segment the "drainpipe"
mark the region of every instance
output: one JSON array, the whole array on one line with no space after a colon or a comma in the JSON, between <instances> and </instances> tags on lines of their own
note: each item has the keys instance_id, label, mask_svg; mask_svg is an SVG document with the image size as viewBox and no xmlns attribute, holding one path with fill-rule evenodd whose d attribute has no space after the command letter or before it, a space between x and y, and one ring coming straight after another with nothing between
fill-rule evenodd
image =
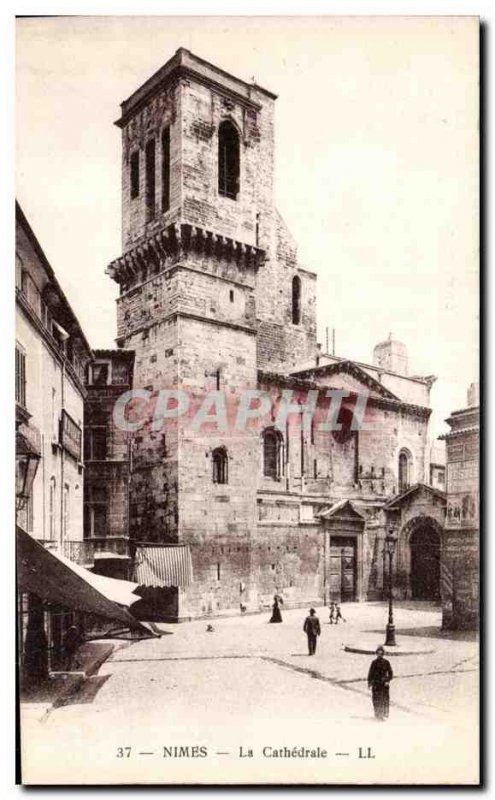
<instances>
[{"instance_id":1,"label":"drainpipe","mask_svg":"<svg viewBox=\"0 0 495 800\"><path fill-rule=\"evenodd\" d=\"M46 538L46 470L45 436L45 435L41 433L41 441L42 463L42 522L43 540L47 539ZM33 522L34 525L34 519Z\"/></svg>"},{"instance_id":2,"label":"drainpipe","mask_svg":"<svg viewBox=\"0 0 495 800\"><path fill-rule=\"evenodd\" d=\"M290 492L291 485L290 464L290 455L289 432L289 424L287 419L286 422L286 433L285 456L285 461L286 483L286 491Z\"/></svg>"},{"instance_id":3,"label":"drainpipe","mask_svg":"<svg viewBox=\"0 0 495 800\"><path fill-rule=\"evenodd\" d=\"M64 391L65 375L65 354L63 357L61 373L61 414L59 420L59 434L60 456L61 460L60 469L60 483L61 491L60 496L61 500L60 505L60 549L62 552L62 547L64 536L64 531L63 527L64 521L64 497L65 493L64 480L64 449L61 442L62 436L62 420L65 403Z\"/></svg>"},{"instance_id":4,"label":"drainpipe","mask_svg":"<svg viewBox=\"0 0 495 800\"><path fill-rule=\"evenodd\" d=\"M325 607L327 604L327 591L326 587L327 583L327 531L323 522L324 554L323 573L323 603Z\"/></svg>"},{"instance_id":5,"label":"drainpipe","mask_svg":"<svg viewBox=\"0 0 495 800\"><path fill-rule=\"evenodd\" d=\"M61 423L62 417L62 413L65 407L65 374L66 354L62 348L61 389L61 413L59 421L59 439L61 463L60 476L61 501L60 504L60 533L59 537L60 549L62 549L63 536L64 532L63 528L64 516L64 450L60 442L62 429ZM60 325L54 321L53 323L60 337L62 344L65 344L70 337L66 330Z\"/></svg>"}]
</instances>

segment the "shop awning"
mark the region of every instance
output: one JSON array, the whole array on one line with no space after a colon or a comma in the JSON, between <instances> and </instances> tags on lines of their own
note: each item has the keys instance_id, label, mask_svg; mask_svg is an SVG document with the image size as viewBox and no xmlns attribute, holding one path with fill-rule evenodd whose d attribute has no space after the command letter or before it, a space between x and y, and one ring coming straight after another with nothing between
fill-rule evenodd
<instances>
[{"instance_id":1,"label":"shop awning","mask_svg":"<svg viewBox=\"0 0 495 800\"><path fill-rule=\"evenodd\" d=\"M130 581L102 576L91 572L83 567L78 565L58 552L56 551L48 551L63 564L81 577L96 590L112 601L120 605L130 606L141 598L135 592L139 585Z\"/></svg>"},{"instance_id":2,"label":"shop awning","mask_svg":"<svg viewBox=\"0 0 495 800\"><path fill-rule=\"evenodd\" d=\"M140 586L151 587L188 587L192 582L192 561L189 547L182 545L164 545L156 546L137 547L135 557L134 579Z\"/></svg>"},{"instance_id":3,"label":"shop awning","mask_svg":"<svg viewBox=\"0 0 495 800\"><path fill-rule=\"evenodd\" d=\"M96 575L70 561L57 553L49 551L21 528L17 528L17 555L18 587L20 592L31 592L43 600L73 610L94 614L106 619L119 622L131 628L144 628L127 607L141 599L133 593L138 584Z\"/></svg>"}]
</instances>

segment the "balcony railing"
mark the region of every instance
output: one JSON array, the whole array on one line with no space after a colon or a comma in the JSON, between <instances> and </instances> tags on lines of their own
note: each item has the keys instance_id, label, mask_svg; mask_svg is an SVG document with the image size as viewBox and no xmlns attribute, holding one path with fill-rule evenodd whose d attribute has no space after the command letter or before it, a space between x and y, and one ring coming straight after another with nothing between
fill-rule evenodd
<instances>
[{"instance_id":1,"label":"balcony railing","mask_svg":"<svg viewBox=\"0 0 495 800\"><path fill-rule=\"evenodd\" d=\"M120 536L118 537L97 537L91 538L88 542L93 546L95 554L103 552L121 556L129 556L129 538Z\"/></svg>"},{"instance_id":2,"label":"balcony railing","mask_svg":"<svg viewBox=\"0 0 495 800\"><path fill-rule=\"evenodd\" d=\"M58 552L66 558L80 566L89 567L94 567L94 547L91 541L83 540L65 540L61 543L54 540L37 540L47 549L53 551Z\"/></svg>"},{"instance_id":3,"label":"balcony railing","mask_svg":"<svg viewBox=\"0 0 495 800\"><path fill-rule=\"evenodd\" d=\"M64 556L75 563L81 566L93 566L94 562L94 550L93 543L89 541L73 541L67 540L62 542L61 551Z\"/></svg>"}]
</instances>

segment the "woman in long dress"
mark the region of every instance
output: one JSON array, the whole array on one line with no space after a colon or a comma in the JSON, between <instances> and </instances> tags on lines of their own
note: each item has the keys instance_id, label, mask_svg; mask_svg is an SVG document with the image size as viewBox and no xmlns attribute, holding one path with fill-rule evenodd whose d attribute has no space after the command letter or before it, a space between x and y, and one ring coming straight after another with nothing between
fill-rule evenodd
<instances>
[{"instance_id":1,"label":"woman in long dress","mask_svg":"<svg viewBox=\"0 0 495 800\"><path fill-rule=\"evenodd\" d=\"M271 623L282 623L282 618L279 603L282 600L276 594L274 597L274 602L272 608L272 615L269 621Z\"/></svg>"}]
</instances>

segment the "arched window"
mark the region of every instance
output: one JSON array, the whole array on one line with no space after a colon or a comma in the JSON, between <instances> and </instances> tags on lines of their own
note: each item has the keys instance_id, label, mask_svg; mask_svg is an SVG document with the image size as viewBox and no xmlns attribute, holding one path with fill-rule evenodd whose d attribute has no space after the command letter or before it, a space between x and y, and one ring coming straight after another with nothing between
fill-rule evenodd
<instances>
[{"instance_id":1,"label":"arched window","mask_svg":"<svg viewBox=\"0 0 495 800\"><path fill-rule=\"evenodd\" d=\"M274 428L268 428L263 431L263 474L275 480L280 480L283 470L283 441L281 433Z\"/></svg>"},{"instance_id":2,"label":"arched window","mask_svg":"<svg viewBox=\"0 0 495 800\"><path fill-rule=\"evenodd\" d=\"M162 132L161 142L162 148L162 212L166 212L170 206L170 128L166 127Z\"/></svg>"},{"instance_id":3,"label":"arched window","mask_svg":"<svg viewBox=\"0 0 495 800\"><path fill-rule=\"evenodd\" d=\"M218 190L220 195L236 200L239 192L240 158L240 148L239 135L236 128L230 121L226 120L220 124L218 135Z\"/></svg>"},{"instance_id":4,"label":"arched window","mask_svg":"<svg viewBox=\"0 0 495 800\"><path fill-rule=\"evenodd\" d=\"M292 281L292 323L296 325L300 325L301 313L301 281L298 275L295 275Z\"/></svg>"},{"instance_id":5,"label":"arched window","mask_svg":"<svg viewBox=\"0 0 495 800\"><path fill-rule=\"evenodd\" d=\"M411 481L411 458L410 453L406 450L401 450L399 454L398 471L399 492L403 492L409 488Z\"/></svg>"},{"instance_id":6,"label":"arched window","mask_svg":"<svg viewBox=\"0 0 495 800\"><path fill-rule=\"evenodd\" d=\"M356 439L357 431L353 430L354 415L353 410L343 405L340 409L338 414L337 421L341 428L332 431L332 435L336 442L340 444L345 444L353 438Z\"/></svg>"},{"instance_id":7,"label":"arched window","mask_svg":"<svg viewBox=\"0 0 495 800\"><path fill-rule=\"evenodd\" d=\"M217 447L212 454L212 478L214 483L223 484L228 484L228 455L225 447Z\"/></svg>"},{"instance_id":8,"label":"arched window","mask_svg":"<svg viewBox=\"0 0 495 800\"><path fill-rule=\"evenodd\" d=\"M155 214L155 139L151 139L146 143L145 154L145 166L146 190L145 194L146 208L146 221L149 222L154 218Z\"/></svg>"}]
</instances>

